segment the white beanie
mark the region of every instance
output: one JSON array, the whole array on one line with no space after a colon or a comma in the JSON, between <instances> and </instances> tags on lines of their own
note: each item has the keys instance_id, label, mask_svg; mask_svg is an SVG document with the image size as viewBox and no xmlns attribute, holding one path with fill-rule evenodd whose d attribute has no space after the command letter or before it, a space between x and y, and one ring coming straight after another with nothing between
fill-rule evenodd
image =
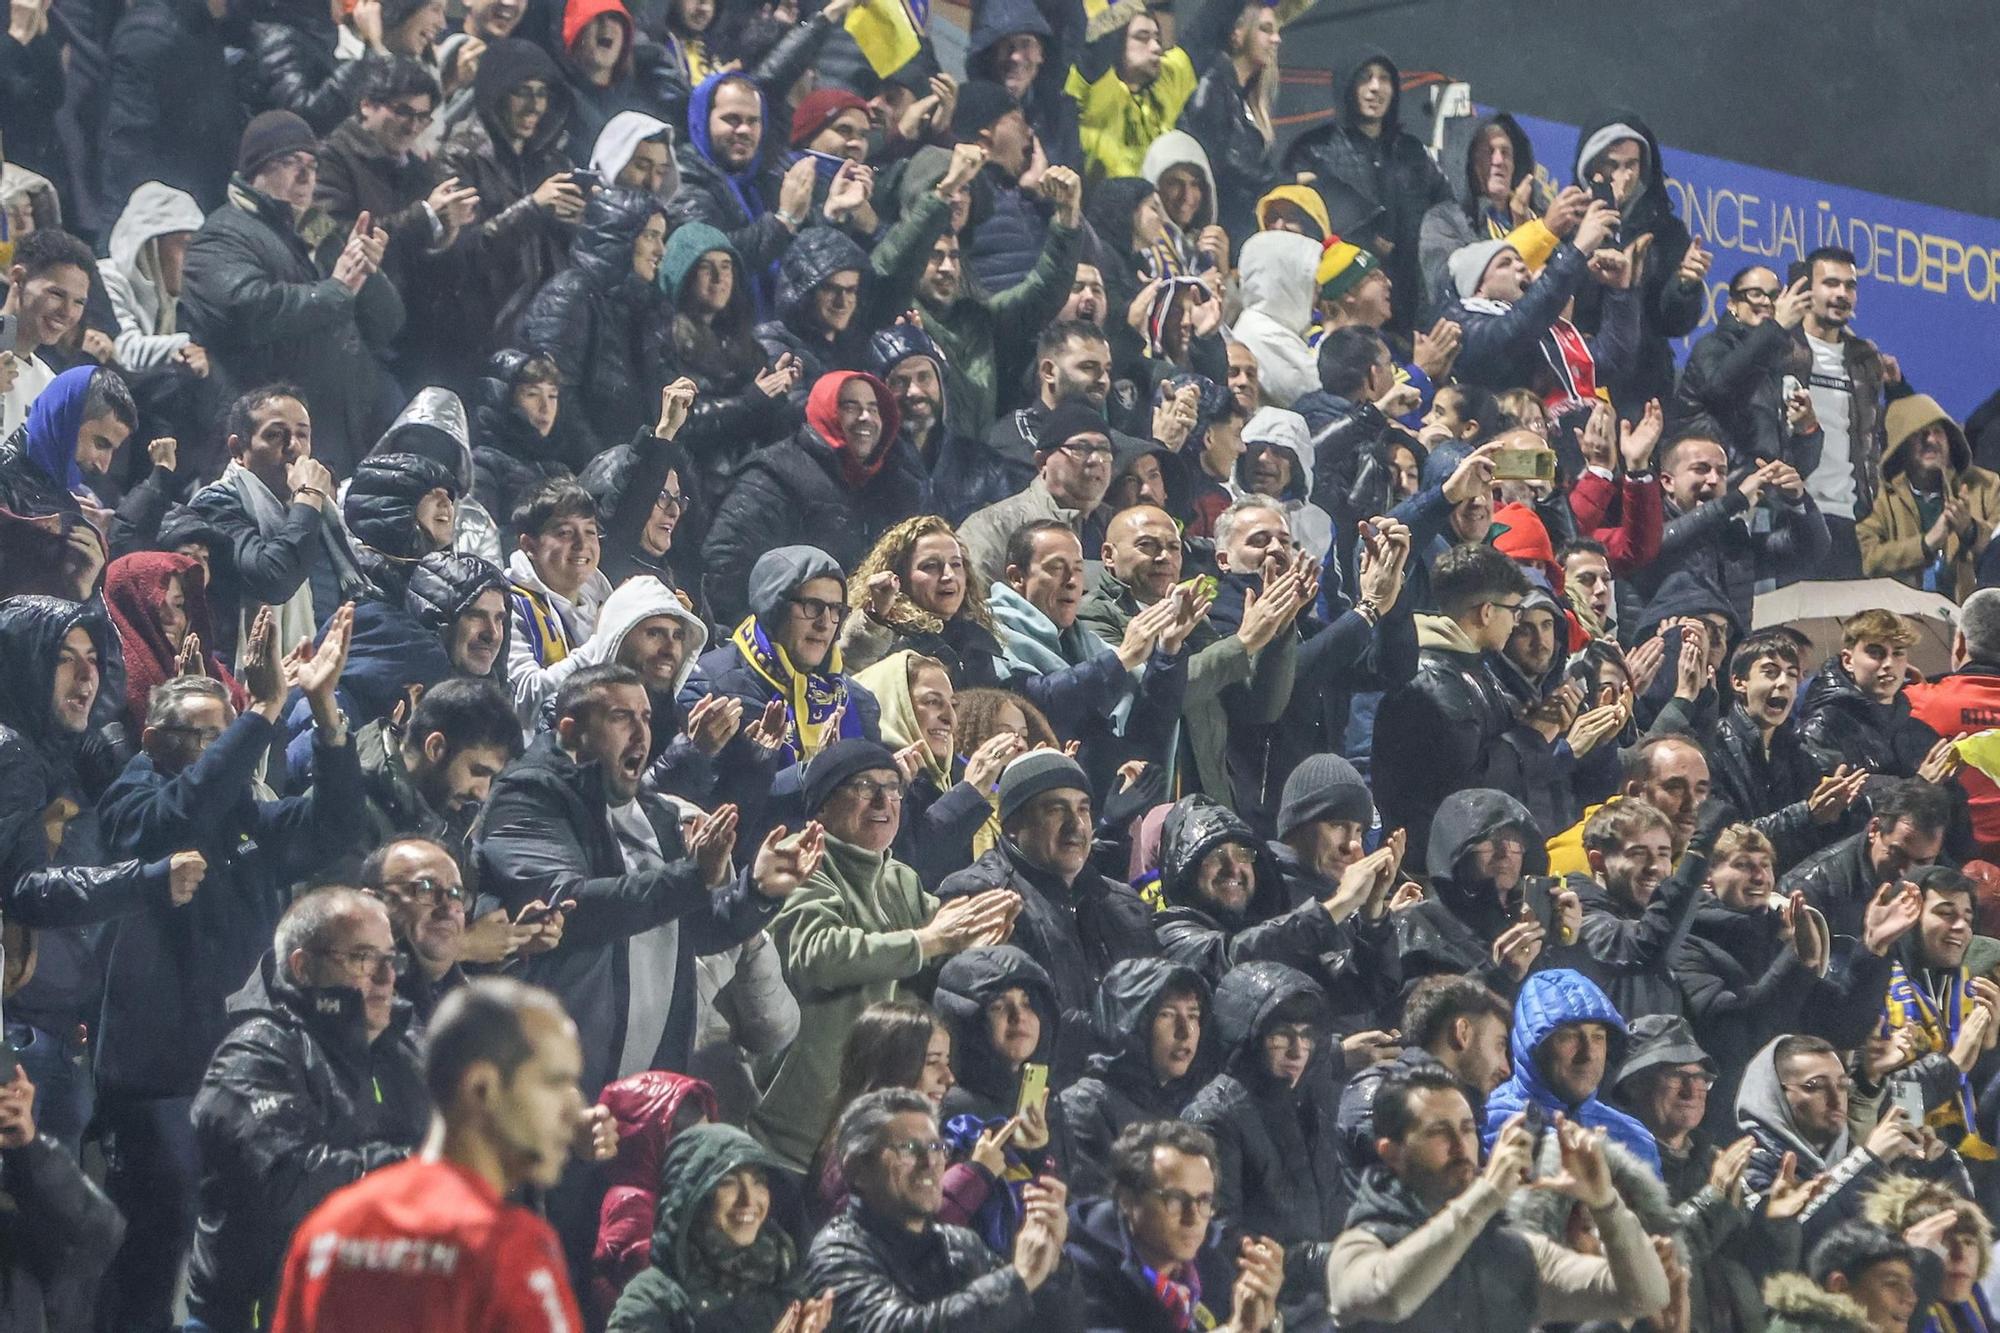
<instances>
[{"instance_id":1,"label":"white beanie","mask_svg":"<svg viewBox=\"0 0 2000 1333\"><path fill-rule=\"evenodd\" d=\"M1503 251L1515 249L1509 242L1501 239L1490 239L1471 243L1452 252L1447 261L1447 268L1459 297L1464 300L1474 297L1489 266Z\"/></svg>"}]
</instances>

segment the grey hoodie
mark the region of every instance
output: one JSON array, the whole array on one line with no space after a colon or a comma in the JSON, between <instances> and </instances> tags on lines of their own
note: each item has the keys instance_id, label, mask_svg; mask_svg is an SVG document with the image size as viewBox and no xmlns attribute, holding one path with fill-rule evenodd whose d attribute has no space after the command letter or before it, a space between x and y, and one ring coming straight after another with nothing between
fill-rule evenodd
<instances>
[{"instance_id":1,"label":"grey hoodie","mask_svg":"<svg viewBox=\"0 0 2000 1333\"><path fill-rule=\"evenodd\" d=\"M147 181L135 189L111 232L108 258L98 266L118 324L115 345L118 365L132 371L159 367L192 341L189 334L176 328L178 296L166 294L161 285L157 238L174 233L199 231L205 217L192 195L156 181Z\"/></svg>"}]
</instances>

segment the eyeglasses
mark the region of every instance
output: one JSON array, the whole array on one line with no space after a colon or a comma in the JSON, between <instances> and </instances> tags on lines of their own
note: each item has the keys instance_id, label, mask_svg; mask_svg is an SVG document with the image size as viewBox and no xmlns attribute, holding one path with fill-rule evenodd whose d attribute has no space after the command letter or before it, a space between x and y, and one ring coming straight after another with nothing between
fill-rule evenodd
<instances>
[{"instance_id":1,"label":"eyeglasses","mask_svg":"<svg viewBox=\"0 0 2000 1333\"><path fill-rule=\"evenodd\" d=\"M1212 1215L1215 1207L1215 1195L1211 1193L1195 1195L1180 1190L1164 1189L1146 1190L1148 1196L1159 1200L1169 1208L1184 1216L1202 1217Z\"/></svg>"},{"instance_id":2,"label":"eyeglasses","mask_svg":"<svg viewBox=\"0 0 2000 1333\"><path fill-rule=\"evenodd\" d=\"M1854 1084L1850 1078L1842 1077L1836 1080L1830 1080L1822 1076L1810 1079L1801 1084L1782 1084L1786 1089L1799 1092L1810 1097L1825 1098L1837 1093L1840 1098L1846 1098L1851 1094Z\"/></svg>"},{"instance_id":3,"label":"eyeglasses","mask_svg":"<svg viewBox=\"0 0 2000 1333\"><path fill-rule=\"evenodd\" d=\"M540 83L527 83L508 90L507 97L510 101L525 104L547 105L550 99L550 91L548 85Z\"/></svg>"},{"instance_id":4,"label":"eyeglasses","mask_svg":"<svg viewBox=\"0 0 2000 1333\"><path fill-rule=\"evenodd\" d=\"M1263 1040L1268 1047L1276 1049L1286 1049L1296 1044L1311 1047L1317 1044L1317 1033L1307 1025L1291 1025L1271 1030L1264 1035Z\"/></svg>"},{"instance_id":5,"label":"eyeglasses","mask_svg":"<svg viewBox=\"0 0 2000 1333\"><path fill-rule=\"evenodd\" d=\"M382 887L406 892L401 895L414 899L420 898L435 906L443 902L449 902L464 906L470 902L470 895L462 884L449 884L428 875L409 880L385 881Z\"/></svg>"},{"instance_id":6,"label":"eyeglasses","mask_svg":"<svg viewBox=\"0 0 2000 1333\"><path fill-rule=\"evenodd\" d=\"M899 780L881 782L865 777L858 777L841 784L843 788L857 796L866 804L874 804L879 800L885 800L891 803L901 802L906 797L907 785Z\"/></svg>"},{"instance_id":7,"label":"eyeglasses","mask_svg":"<svg viewBox=\"0 0 2000 1333\"><path fill-rule=\"evenodd\" d=\"M370 977L379 976L385 967L397 978L407 971L407 962L399 952L362 948L349 950L320 949L311 951L320 956L333 959L352 975Z\"/></svg>"},{"instance_id":8,"label":"eyeglasses","mask_svg":"<svg viewBox=\"0 0 2000 1333\"><path fill-rule=\"evenodd\" d=\"M429 107L412 107L407 105L389 104L386 108L393 117L405 125L415 125L429 119L433 113L433 109Z\"/></svg>"},{"instance_id":9,"label":"eyeglasses","mask_svg":"<svg viewBox=\"0 0 2000 1333\"><path fill-rule=\"evenodd\" d=\"M820 290L830 297L841 303L850 303L858 300L860 288L859 283L849 285L828 283L821 286Z\"/></svg>"},{"instance_id":10,"label":"eyeglasses","mask_svg":"<svg viewBox=\"0 0 2000 1333\"><path fill-rule=\"evenodd\" d=\"M655 502L655 509L664 511L684 512L689 504L689 497L682 493L666 490L662 490Z\"/></svg>"},{"instance_id":11,"label":"eyeglasses","mask_svg":"<svg viewBox=\"0 0 2000 1333\"><path fill-rule=\"evenodd\" d=\"M1755 287L1745 287L1731 292L1732 299L1738 300L1753 304L1772 304L1783 293L1777 288L1768 289Z\"/></svg>"},{"instance_id":12,"label":"eyeglasses","mask_svg":"<svg viewBox=\"0 0 2000 1333\"><path fill-rule=\"evenodd\" d=\"M831 619L837 621L845 617L849 609L844 603L827 601L808 597L794 597L787 599L807 618L814 621Z\"/></svg>"},{"instance_id":13,"label":"eyeglasses","mask_svg":"<svg viewBox=\"0 0 2000 1333\"><path fill-rule=\"evenodd\" d=\"M1110 460L1115 451L1110 445L1086 445L1065 443L1057 447L1060 451L1086 464Z\"/></svg>"},{"instance_id":14,"label":"eyeglasses","mask_svg":"<svg viewBox=\"0 0 2000 1333\"><path fill-rule=\"evenodd\" d=\"M1518 618L1521 613L1524 601L1511 602L1489 601L1486 605L1505 612Z\"/></svg>"},{"instance_id":15,"label":"eyeglasses","mask_svg":"<svg viewBox=\"0 0 2000 1333\"><path fill-rule=\"evenodd\" d=\"M925 1159L936 1160L944 1158L948 1152L948 1145L942 1141L934 1140L927 1142L916 1140L908 1140L885 1144L885 1150L901 1157L913 1164Z\"/></svg>"},{"instance_id":16,"label":"eyeglasses","mask_svg":"<svg viewBox=\"0 0 2000 1333\"><path fill-rule=\"evenodd\" d=\"M1661 1074L1662 1081L1677 1088L1691 1089L1698 1088L1706 1090L1713 1087L1717 1080L1716 1075L1703 1071L1668 1071Z\"/></svg>"},{"instance_id":17,"label":"eyeglasses","mask_svg":"<svg viewBox=\"0 0 2000 1333\"><path fill-rule=\"evenodd\" d=\"M223 729L214 727L198 727L186 724L163 724L150 729L195 737L205 746L214 742L221 736Z\"/></svg>"}]
</instances>

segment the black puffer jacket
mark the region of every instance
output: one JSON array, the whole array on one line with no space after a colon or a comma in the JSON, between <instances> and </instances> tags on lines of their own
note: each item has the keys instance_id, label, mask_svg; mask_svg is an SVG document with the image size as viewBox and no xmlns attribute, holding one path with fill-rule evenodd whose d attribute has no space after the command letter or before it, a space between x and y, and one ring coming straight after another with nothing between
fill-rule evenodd
<instances>
[{"instance_id":1,"label":"black puffer jacket","mask_svg":"<svg viewBox=\"0 0 2000 1333\"><path fill-rule=\"evenodd\" d=\"M99 1279L119 1249L127 1228L123 1215L79 1166L72 1150L42 1133L26 1144L0 1153L0 1195L6 1199L0 1222L0 1326L19 1333L65 1333L90 1328Z\"/></svg>"},{"instance_id":2,"label":"black puffer jacket","mask_svg":"<svg viewBox=\"0 0 2000 1333\"><path fill-rule=\"evenodd\" d=\"M1706 312L1707 290L1703 282L1685 282L1677 272L1690 244L1690 232L1674 211L1657 139L1643 119L1628 112L1613 112L1580 129L1577 141L1579 151L1598 130L1620 123L1638 132L1644 146L1643 193L1625 206L1617 243L1630 247L1641 235L1652 237L1640 283L1641 326L1639 347L1629 370L1609 376L1608 388L1622 416L1635 420L1649 398L1668 403L1674 394L1676 365L1670 340L1690 334ZM1574 322L1587 334L1596 334L1606 313L1604 288L1592 282L1579 290ZM1584 173L1589 164L1579 159L1575 164L1573 183L1589 187Z\"/></svg>"},{"instance_id":3,"label":"black puffer jacket","mask_svg":"<svg viewBox=\"0 0 2000 1333\"><path fill-rule=\"evenodd\" d=\"M1547 874L1548 860L1545 840L1525 806L1509 795L1490 789L1469 789L1446 797L1430 827L1428 858L1432 890L1423 901L1394 915L1401 975L1406 990L1427 975L1468 974L1510 998L1519 986L1515 978L1491 960L1491 944L1515 919L1517 902L1501 903L1490 880L1476 880L1467 858L1468 848L1506 828L1520 832L1524 843L1523 876ZM1548 951L1537 963L1548 964Z\"/></svg>"},{"instance_id":4,"label":"black puffer jacket","mask_svg":"<svg viewBox=\"0 0 2000 1333\"><path fill-rule=\"evenodd\" d=\"M1210 986L1195 968L1157 958L1131 958L1113 966L1099 987L1092 1019L1100 1052L1089 1057L1086 1074L1061 1090L1059 1100L1077 1150L1070 1187L1075 1196L1109 1193L1110 1149L1120 1133L1132 1123L1179 1118L1196 1092L1207 1082L1216 1056ZM1191 991L1200 997L1204 1020L1195 1061L1186 1074L1162 1085L1152 1070L1150 1044L1153 1019L1168 992Z\"/></svg>"},{"instance_id":5,"label":"black puffer jacket","mask_svg":"<svg viewBox=\"0 0 2000 1333\"><path fill-rule=\"evenodd\" d=\"M1214 208L1236 249L1257 230L1255 202L1281 181L1275 168L1271 145L1251 118L1246 92L1229 57L1220 53L1201 75L1177 125L1194 136L1206 151L1214 176L1215 193ZM1202 11L1227 10L1230 6L1206 5Z\"/></svg>"},{"instance_id":6,"label":"black puffer jacket","mask_svg":"<svg viewBox=\"0 0 2000 1333\"><path fill-rule=\"evenodd\" d=\"M1378 235L1392 241L1395 249L1382 261L1394 284L1392 329L1408 334L1423 297L1419 242L1422 218L1433 205L1452 199L1451 187L1420 141L1400 128L1400 70L1380 49L1363 49L1345 69L1336 85L1341 100L1337 119L1298 136L1285 151L1281 165L1287 179L1299 172L1315 172L1318 188L1335 216L1360 214L1364 223L1347 229L1349 238L1372 249L1371 238ZM1387 66L1393 91L1379 139L1362 134L1354 96L1355 83L1369 64Z\"/></svg>"},{"instance_id":7,"label":"black puffer jacket","mask_svg":"<svg viewBox=\"0 0 2000 1333\"><path fill-rule=\"evenodd\" d=\"M283 380L297 385L313 408L313 453L341 478L389 425L395 412L383 399L388 386L378 354L389 347L404 323L404 306L391 281L380 272L368 278L358 294L326 275L293 219L290 206L255 192L238 178L231 186L230 202L210 215L187 247L181 308L186 330L211 354L213 369L210 382L222 402L255 387ZM329 273L343 239L328 226L319 251Z\"/></svg>"},{"instance_id":8,"label":"black puffer jacket","mask_svg":"<svg viewBox=\"0 0 2000 1333\"><path fill-rule=\"evenodd\" d=\"M409 453L372 455L357 465L342 504L342 516L355 542L355 559L380 596L393 604L400 604L414 562L436 549L435 542L418 526L416 515L419 504L433 490L443 489L455 499L459 496L458 480L447 468L432 459Z\"/></svg>"},{"instance_id":9,"label":"black puffer jacket","mask_svg":"<svg viewBox=\"0 0 2000 1333\"><path fill-rule=\"evenodd\" d=\"M946 402L947 371L943 355L929 335L917 324L892 324L873 333L869 345L868 371L886 382L896 368L915 356L930 360L940 387L939 419L927 441L917 441L906 422L901 435L915 448L929 476L935 510L956 524L977 510L1020 492L1034 476L1031 443L1027 459L1010 465L979 440L962 435L952 428ZM995 424L995 431L1005 428L1012 415Z\"/></svg>"},{"instance_id":10,"label":"black puffer jacket","mask_svg":"<svg viewBox=\"0 0 2000 1333\"><path fill-rule=\"evenodd\" d=\"M1324 997L1309 977L1281 964L1258 962L1237 966L1215 990L1214 1022L1225 1066L1192 1100L1182 1118L1209 1132L1217 1144L1216 1218L1233 1237L1246 1233L1275 1239L1286 1247L1286 1278L1281 1301L1287 1324L1315 1325L1324 1321L1326 1246L1340 1229L1338 1150L1332 1070L1339 1048L1324 1037ZM1289 1086L1274 1078L1264 1068L1264 1035L1287 1002L1308 1002L1320 1012L1322 1037L1299 1083Z\"/></svg>"},{"instance_id":11,"label":"black puffer jacket","mask_svg":"<svg viewBox=\"0 0 2000 1333\"><path fill-rule=\"evenodd\" d=\"M273 1308L282 1261L294 1230L328 1195L378 1167L403 1159L422 1142L431 1109L406 1002L397 999L390 1028L369 1042L360 992L346 987L300 987L268 952L228 1005L237 1026L217 1050L191 1111L202 1158L200 1217L190 1269L189 1314L220 1333L237 1333L257 1327L255 1310Z\"/></svg>"},{"instance_id":12,"label":"black puffer jacket","mask_svg":"<svg viewBox=\"0 0 2000 1333\"><path fill-rule=\"evenodd\" d=\"M1788 723L1773 733L1767 756L1759 729L1740 703L1725 715L1705 747L1714 796L1729 803L1774 841L1779 867L1793 865L1838 835L1840 825L1817 825L1811 820L1805 804L1822 775L1819 764L1801 740L1796 727Z\"/></svg>"},{"instance_id":13,"label":"black puffer jacket","mask_svg":"<svg viewBox=\"0 0 2000 1333\"><path fill-rule=\"evenodd\" d=\"M469 380L485 356L503 345L525 303L562 267L572 227L556 220L531 201L532 193L549 177L572 168L563 150L571 110L568 91L550 55L530 42L514 39L488 43L474 81L475 112L450 129L442 148L443 170L479 192L479 221L453 250L452 283L457 295L465 352L459 373ZM516 152L506 134L508 92L533 80L549 87L548 107L527 142Z\"/></svg>"},{"instance_id":14,"label":"black puffer jacket","mask_svg":"<svg viewBox=\"0 0 2000 1333\"><path fill-rule=\"evenodd\" d=\"M1909 703L1900 690L1892 703L1885 706L1861 691L1835 654L1830 655L1805 686L1796 715L1798 735L1822 769L1828 772L1843 764L1884 776L1911 777L1939 738L1927 725L1911 717Z\"/></svg>"},{"instance_id":15,"label":"black puffer jacket","mask_svg":"<svg viewBox=\"0 0 2000 1333\"><path fill-rule=\"evenodd\" d=\"M1808 349L1790 336L1790 331L1771 318L1752 329L1725 310L1718 316L1716 327L1693 344L1666 413L1669 438L1685 433L1709 433L1726 447L1732 467L1779 459L1792 462L1800 458L1801 445L1819 445L1820 433L1794 441L1787 424L1781 380L1790 373L1804 383L1812 370ZM1812 471L1801 461L1796 462L1802 472Z\"/></svg>"},{"instance_id":16,"label":"black puffer jacket","mask_svg":"<svg viewBox=\"0 0 2000 1333\"><path fill-rule=\"evenodd\" d=\"M797 359L801 372L790 395L795 410L803 414L808 392L821 375L831 370L868 370L868 344L873 330L892 321L895 311L884 318L874 297L876 285L867 253L845 233L831 226L812 226L801 231L780 260L776 299L777 318L758 325L756 335L772 364L787 351ZM855 271L862 285L854 316L845 330L829 337L816 315L814 290L841 271Z\"/></svg>"},{"instance_id":17,"label":"black puffer jacket","mask_svg":"<svg viewBox=\"0 0 2000 1333\"><path fill-rule=\"evenodd\" d=\"M1081 1324L1088 1333L1177 1333L1178 1326L1153 1285L1152 1270L1135 1253L1119 1202L1109 1197L1093 1197L1072 1202L1066 1254L1077 1269L1077 1289L1082 1299ZM1237 1266L1218 1225L1211 1224L1208 1237L1193 1261L1201 1283L1201 1307L1221 1326L1229 1319Z\"/></svg>"},{"instance_id":18,"label":"black puffer jacket","mask_svg":"<svg viewBox=\"0 0 2000 1333\"><path fill-rule=\"evenodd\" d=\"M696 598L696 611L707 618L707 600L702 594L701 542L711 520L697 471L678 440L663 440L653 435L650 427L642 427L629 442L601 452L583 468L578 480L596 502L600 526L602 571L615 585L636 574L653 574L687 597ZM647 551L640 540L659 496L671 478L686 501L667 552L660 556Z\"/></svg>"},{"instance_id":19,"label":"black puffer jacket","mask_svg":"<svg viewBox=\"0 0 2000 1333\"><path fill-rule=\"evenodd\" d=\"M880 466L858 487L847 480L840 451L813 425L802 426L793 440L759 451L747 461L720 506L704 545L707 596L720 623L734 624L745 612L745 590L752 566L763 552L785 545L811 544L826 552L844 568L854 568L890 526L925 510L927 481L912 449L897 435L894 404L883 389L878 395L886 404Z\"/></svg>"},{"instance_id":20,"label":"black puffer jacket","mask_svg":"<svg viewBox=\"0 0 2000 1333\"><path fill-rule=\"evenodd\" d=\"M974 1230L933 1221L920 1232L908 1232L901 1219L875 1216L856 1198L814 1236L809 1250L805 1289L814 1292L832 1290L835 1299L830 1329L845 1333L881 1330L885 1333L916 1333L920 1330L950 1330L954 1333L1012 1333L1031 1328L1064 1329L1074 1293L1070 1270L1062 1267L1033 1294L1007 1259L995 1253Z\"/></svg>"},{"instance_id":21,"label":"black puffer jacket","mask_svg":"<svg viewBox=\"0 0 2000 1333\"><path fill-rule=\"evenodd\" d=\"M422 556L409 571L404 594L404 609L425 632L448 644L453 623L486 591L501 592L504 607L511 588L506 572L475 555L447 549ZM500 647L495 660L494 678L504 685L512 616L503 614Z\"/></svg>"},{"instance_id":22,"label":"black puffer jacket","mask_svg":"<svg viewBox=\"0 0 2000 1333\"><path fill-rule=\"evenodd\" d=\"M536 358L532 352L510 348L494 353L472 394L474 437L472 448L475 498L500 525L509 524L515 504L546 481L564 479L574 475L566 451L568 417L560 413L549 436L541 436L511 400L523 369Z\"/></svg>"},{"instance_id":23,"label":"black puffer jacket","mask_svg":"<svg viewBox=\"0 0 2000 1333\"><path fill-rule=\"evenodd\" d=\"M1304 950L1316 953L1340 947L1339 933L1328 914L1316 901L1288 910L1283 878L1274 859L1246 822L1215 799L1200 794L1181 798L1165 818L1160 849L1163 908L1152 918L1161 951L1167 959L1196 968L1214 986L1232 967L1254 957L1267 958ZM1249 902L1239 911L1230 911L1202 895L1197 886L1199 866L1208 853L1231 841L1252 849L1256 863L1255 882Z\"/></svg>"},{"instance_id":24,"label":"black puffer jacket","mask_svg":"<svg viewBox=\"0 0 2000 1333\"><path fill-rule=\"evenodd\" d=\"M365 61L339 61L335 55L338 31L328 6L312 0L267 0L251 25L249 45L239 69L239 93L250 115L268 109L289 109L304 118L317 134L327 135L355 109Z\"/></svg>"},{"instance_id":25,"label":"black puffer jacket","mask_svg":"<svg viewBox=\"0 0 2000 1333\"><path fill-rule=\"evenodd\" d=\"M1011 840L1004 837L972 865L946 878L936 891L940 901L1006 887L1021 895L1023 906L1010 939L1047 971L1063 1014L1065 1036L1056 1066L1056 1086L1063 1086L1080 1071L1090 1035L1090 1009L1109 970L1122 960L1148 958L1157 952L1149 908L1127 884L1096 873L1087 863L1072 884L1064 885L1055 874L1030 864Z\"/></svg>"},{"instance_id":26,"label":"black puffer jacket","mask_svg":"<svg viewBox=\"0 0 2000 1333\"><path fill-rule=\"evenodd\" d=\"M594 192L570 251L571 267L553 277L537 293L521 319L520 342L556 361L566 393L575 393L563 406L573 446L585 457L626 439L650 419L668 377L668 310L663 292L633 271L634 243L650 219L662 214L658 201L643 192L614 187Z\"/></svg>"},{"instance_id":27,"label":"black puffer jacket","mask_svg":"<svg viewBox=\"0 0 2000 1333\"><path fill-rule=\"evenodd\" d=\"M248 34L235 16L216 21L204 0L146 0L125 10L111 33L108 95L98 138L101 196L110 207L121 208L140 184L152 179L189 192L205 213L222 204L244 115L231 81L226 47L244 44Z\"/></svg>"}]
</instances>

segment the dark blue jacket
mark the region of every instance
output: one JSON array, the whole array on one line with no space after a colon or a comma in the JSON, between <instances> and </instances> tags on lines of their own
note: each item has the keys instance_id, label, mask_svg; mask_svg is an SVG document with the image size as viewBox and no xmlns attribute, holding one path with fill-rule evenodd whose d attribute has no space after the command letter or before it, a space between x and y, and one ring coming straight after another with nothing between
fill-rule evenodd
<instances>
[{"instance_id":1,"label":"dark blue jacket","mask_svg":"<svg viewBox=\"0 0 2000 1333\"><path fill-rule=\"evenodd\" d=\"M121 854L160 857L185 848L202 851L209 869L191 902L178 908L160 902L113 924L103 943L108 987L96 1053L99 1088L149 1096L192 1096L216 1047L230 1028L225 1005L268 948L291 885L357 846L366 835L365 800L356 746L315 746L316 789L306 796L262 801L252 790L259 764L271 745L275 727L256 713L243 714L185 771L169 777L145 753L135 757L99 803L105 840Z\"/></svg>"},{"instance_id":2,"label":"dark blue jacket","mask_svg":"<svg viewBox=\"0 0 2000 1333\"><path fill-rule=\"evenodd\" d=\"M992 210L971 229L964 253L965 262L984 289L992 293L1010 289L1026 279L1045 249L1048 219L1043 207L999 167L990 163L982 170L991 189Z\"/></svg>"},{"instance_id":3,"label":"dark blue jacket","mask_svg":"<svg viewBox=\"0 0 2000 1333\"><path fill-rule=\"evenodd\" d=\"M1445 307L1442 317L1460 323L1464 339L1454 372L1459 379L1497 391L1532 384L1545 368L1540 349L1541 340L1567 304L1588 282L1587 258L1573 245L1565 241L1558 246L1539 276L1529 285L1524 295L1502 314L1468 308L1464 299L1454 297Z\"/></svg>"}]
</instances>

